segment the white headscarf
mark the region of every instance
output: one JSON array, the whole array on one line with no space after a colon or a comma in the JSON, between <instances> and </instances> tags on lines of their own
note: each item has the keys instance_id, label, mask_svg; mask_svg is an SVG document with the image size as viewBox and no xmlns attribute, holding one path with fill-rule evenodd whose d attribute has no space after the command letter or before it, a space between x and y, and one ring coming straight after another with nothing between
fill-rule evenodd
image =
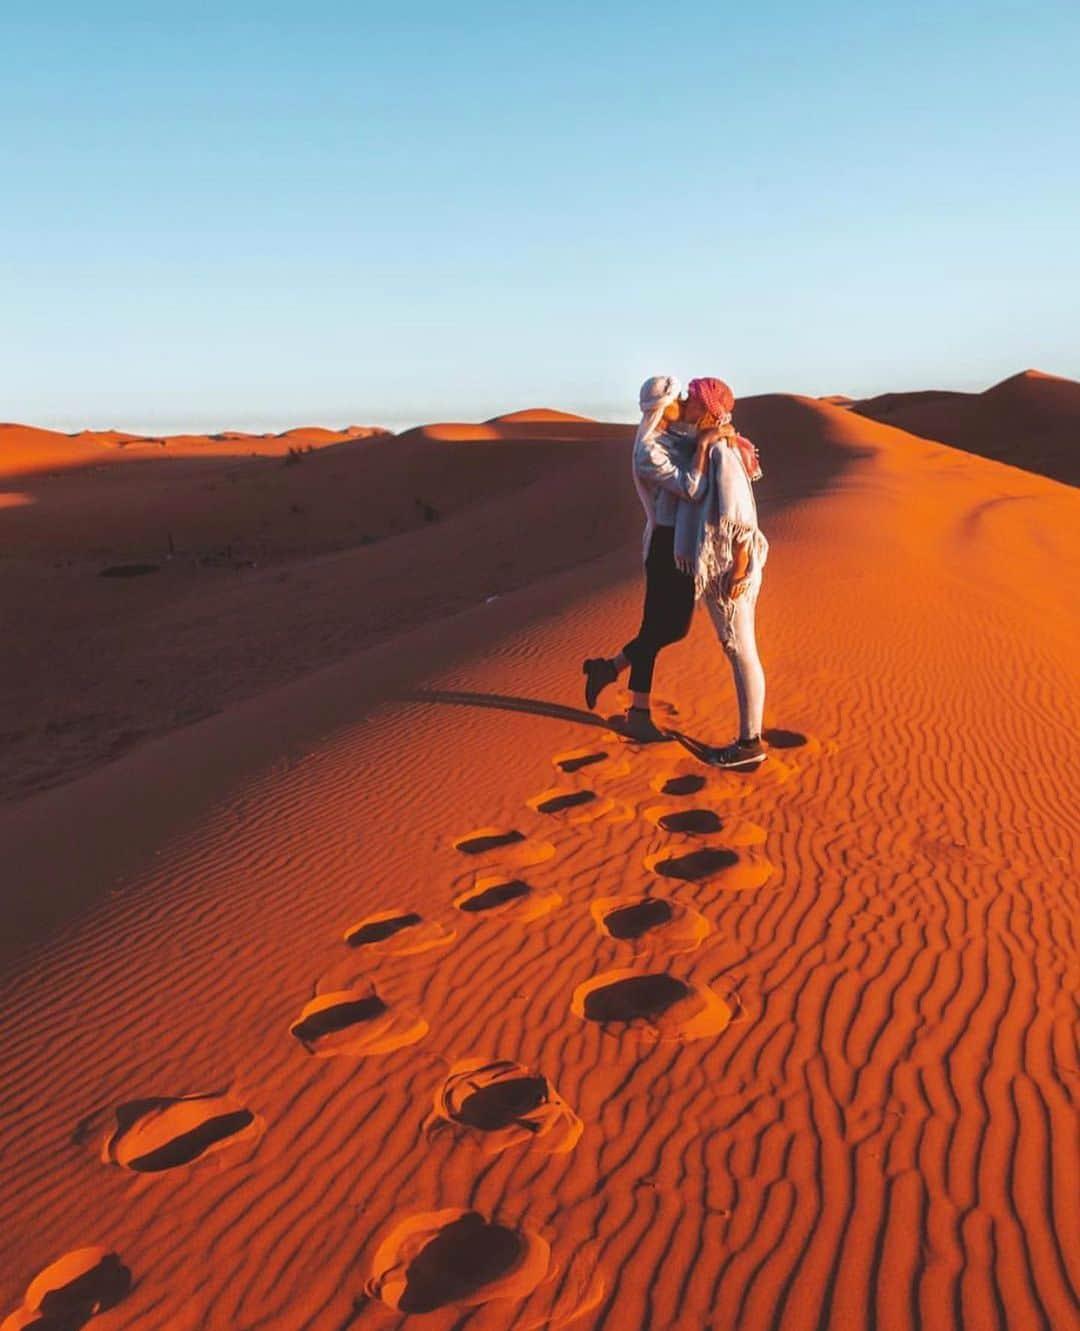
<instances>
[{"instance_id":1,"label":"white headscarf","mask_svg":"<svg viewBox=\"0 0 1080 1331\"><path fill-rule=\"evenodd\" d=\"M644 415L656 410L661 410L678 398L682 386L677 377L670 375L658 375L647 379L642 385L639 391L639 406Z\"/></svg>"},{"instance_id":2,"label":"white headscarf","mask_svg":"<svg viewBox=\"0 0 1080 1331\"><path fill-rule=\"evenodd\" d=\"M659 375L646 379L639 391L639 404L642 414L635 438L634 451L635 459L639 446L648 438L660 432L664 409L677 399L681 391L681 382L673 375ZM643 536L643 560L647 555L652 533L655 526L655 500L648 488L642 482L635 463L632 470L634 484L646 515L646 524Z\"/></svg>"}]
</instances>

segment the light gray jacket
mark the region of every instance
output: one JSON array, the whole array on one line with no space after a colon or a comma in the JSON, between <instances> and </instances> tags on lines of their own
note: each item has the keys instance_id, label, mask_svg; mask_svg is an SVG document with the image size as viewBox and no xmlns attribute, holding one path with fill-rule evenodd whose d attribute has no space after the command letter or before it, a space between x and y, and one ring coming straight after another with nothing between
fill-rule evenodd
<instances>
[{"instance_id":1,"label":"light gray jacket","mask_svg":"<svg viewBox=\"0 0 1080 1331\"><path fill-rule=\"evenodd\" d=\"M647 557L652 534L657 525L675 528L680 500L692 503L702 496L704 478L691 467L693 441L661 429L662 409L658 408L644 415L638 429L633 452L633 479L647 519L643 539L643 559Z\"/></svg>"}]
</instances>

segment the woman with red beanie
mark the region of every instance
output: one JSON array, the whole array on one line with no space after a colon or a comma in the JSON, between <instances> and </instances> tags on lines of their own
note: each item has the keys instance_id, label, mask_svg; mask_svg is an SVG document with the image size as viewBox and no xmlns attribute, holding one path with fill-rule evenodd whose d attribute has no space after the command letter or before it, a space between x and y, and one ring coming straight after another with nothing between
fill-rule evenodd
<instances>
[{"instance_id":1,"label":"woman with red beanie","mask_svg":"<svg viewBox=\"0 0 1080 1331\"><path fill-rule=\"evenodd\" d=\"M739 708L739 734L732 743L713 752L712 761L717 766L739 768L758 765L767 756L761 737L766 681L756 642L755 611L769 544L759 527L752 485L762 474L755 445L732 429L733 394L725 382L712 378L691 380L682 418L698 430L698 445L709 450L704 490L695 504L678 504L674 552L677 567L694 579L695 599L704 599L721 645L731 665Z\"/></svg>"}]
</instances>

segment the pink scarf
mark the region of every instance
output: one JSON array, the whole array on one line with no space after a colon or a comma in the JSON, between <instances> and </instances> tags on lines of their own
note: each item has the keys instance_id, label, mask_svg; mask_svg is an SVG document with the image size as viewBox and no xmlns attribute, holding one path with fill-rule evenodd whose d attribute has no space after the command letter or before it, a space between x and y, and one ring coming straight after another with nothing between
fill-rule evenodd
<instances>
[{"instance_id":1,"label":"pink scarf","mask_svg":"<svg viewBox=\"0 0 1080 1331\"><path fill-rule=\"evenodd\" d=\"M730 423L735 402L733 391L724 381L714 378L695 378L690 381L687 389L688 395L697 398L721 426ZM755 446L747 437L737 433L732 443L738 449L748 477L752 482L760 480L762 473L759 456Z\"/></svg>"},{"instance_id":2,"label":"pink scarf","mask_svg":"<svg viewBox=\"0 0 1080 1331\"><path fill-rule=\"evenodd\" d=\"M733 443L739 450L742 462L748 477L754 483L762 478L762 471L759 456L755 445L743 435L736 433Z\"/></svg>"}]
</instances>

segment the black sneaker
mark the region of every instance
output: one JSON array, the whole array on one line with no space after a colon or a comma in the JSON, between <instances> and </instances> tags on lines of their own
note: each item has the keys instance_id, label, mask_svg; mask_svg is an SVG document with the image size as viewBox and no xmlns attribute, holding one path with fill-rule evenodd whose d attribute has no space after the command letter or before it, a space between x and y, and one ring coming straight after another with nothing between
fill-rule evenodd
<instances>
[{"instance_id":1,"label":"black sneaker","mask_svg":"<svg viewBox=\"0 0 1080 1331\"><path fill-rule=\"evenodd\" d=\"M768 756L760 737L749 740L738 740L722 748L714 750L710 759L711 765L733 769L756 767Z\"/></svg>"},{"instance_id":2,"label":"black sneaker","mask_svg":"<svg viewBox=\"0 0 1080 1331\"><path fill-rule=\"evenodd\" d=\"M617 680L618 673L612 660L604 658L588 658L583 664L582 670L586 677L585 690L586 704L589 710L594 710L600 694L604 688Z\"/></svg>"}]
</instances>

